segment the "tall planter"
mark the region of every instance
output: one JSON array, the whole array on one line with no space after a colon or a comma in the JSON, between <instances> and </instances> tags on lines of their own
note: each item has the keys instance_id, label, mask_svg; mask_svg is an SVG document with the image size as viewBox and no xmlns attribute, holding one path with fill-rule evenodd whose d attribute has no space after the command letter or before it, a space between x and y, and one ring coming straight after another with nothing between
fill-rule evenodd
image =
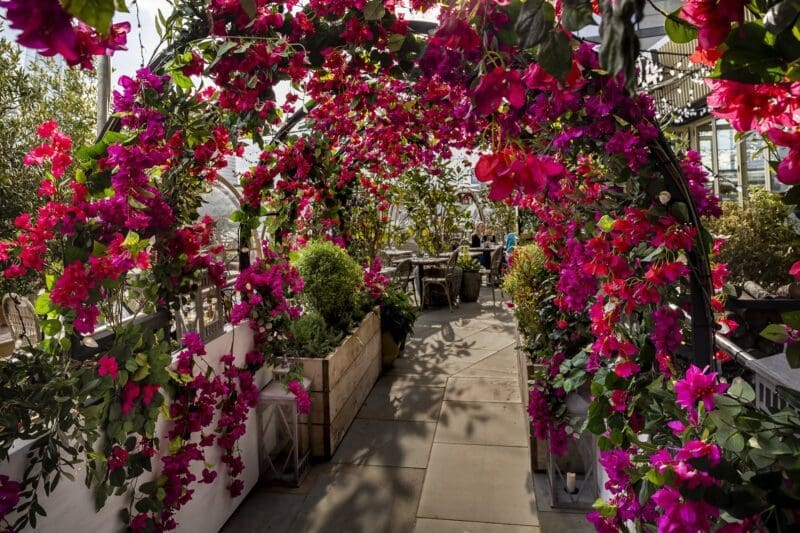
<instances>
[{"instance_id":1,"label":"tall planter","mask_svg":"<svg viewBox=\"0 0 800 533\"><path fill-rule=\"evenodd\" d=\"M383 331L381 335L381 342L382 364L383 368L387 369L391 367L401 351L401 343L396 342L390 331Z\"/></svg>"},{"instance_id":2,"label":"tall planter","mask_svg":"<svg viewBox=\"0 0 800 533\"><path fill-rule=\"evenodd\" d=\"M314 457L328 458L334 454L349 427L380 374L382 363L382 349L379 311L376 309L368 314L354 331L342 341L338 348L323 358L299 358L299 362L303 364L303 375L311 380L310 391L313 406L311 414L311 450Z\"/></svg>"},{"instance_id":3,"label":"tall planter","mask_svg":"<svg viewBox=\"0 0 800 533\"><path fill-rule=\"evenodd\" d=\"M463 271L461 283L460 297L462 302L476 302L479 298L481 282L481 273L478 271Z\"/></svg>"}]
</instances>

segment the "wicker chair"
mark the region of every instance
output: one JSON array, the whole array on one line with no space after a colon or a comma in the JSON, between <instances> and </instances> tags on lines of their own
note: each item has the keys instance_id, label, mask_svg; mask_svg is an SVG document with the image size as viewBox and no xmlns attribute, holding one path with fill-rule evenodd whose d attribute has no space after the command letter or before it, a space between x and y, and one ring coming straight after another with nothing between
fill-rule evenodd
<instances>
[{"instance_id":1,"label":"wicker chair","mask_svg":"<svg viewBox=\"0 0 800 533\"><path fill-rule=\"evenodd\" d=\"M422 301L425 303L429 285L440 285L445 293L450 311L452 311L454 299L457 304L457 294L454 286L456 275L455 270L459 252L457 247L451 254L445 267L442 277L427 277L423 278L423 288Z\"/></svg>"},{"instance_id":2,"label":"wicker chair","mask_svg":"<svg viewBox=\"0 0 800 533\"><path fill-rule=\"evenodd\" d=\"M493 306L496 302L495 297L495 288L500 290L501 299L504 295L500 284L502 269L502 262L504 250L502 246L498 246L491 254L490 259L490 268L481 270L483 275L486 275L487 283L492 289Z\"/></svg>"},{"instance_id":3,"label":"wicker chair","mask_svg":"<svg viewBox=\"0 0 800 533\"><path fill-rule=\"evenodd\" d=\"M409 284L413 279L413 274L414 268L411 259L406 259L399 262L393 275L391 280L390 287L407 293ZM416 306L418 302L415 288L412 282L412 293L414 300Z\"/></svg>"},{"instance_id":4,"label":"wicker chair","mask_svg":"<svg viewBox=\"0 0 800 533\"><path fill-rule=\"evenodd\" d=\"M4 296L2 302L2 307L5 318L15 340L23 340L30 346L36 345L41 339L41 332L38 319L33 306L28 299L13 293L9 293Z\"/></svg>"}]
</instances>

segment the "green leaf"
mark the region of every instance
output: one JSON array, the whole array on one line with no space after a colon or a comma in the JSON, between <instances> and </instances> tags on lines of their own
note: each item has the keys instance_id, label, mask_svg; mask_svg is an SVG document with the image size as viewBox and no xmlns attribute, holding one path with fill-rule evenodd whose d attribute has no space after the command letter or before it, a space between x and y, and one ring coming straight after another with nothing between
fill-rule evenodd
<instances>
[{"instance_id":1,"label":"green leaf","mask_svg":"<svg viewBox=\"0 0 800 533\"><path fill-rule=\"evenodd\" d=\"M767 30L776 35L793 26L798 16L798 6L797 2L790 0L783 0L775 3L764 15L763 22Z\"/></svg>"},{"instance_id":2,"label":"green leaf","mask_svg":"<svg viewBox=\"0 0 800 533\"><path fill-rule=\"evenodd\" d=\"M108 494L104 485L98 485L95 490L95 507L96 511L100 511L102 509L106 502Z\"/></svg>"},{"instance_id":3,"label":"green leaf","mask_svg":"<svg viewBox=\"0 0 800 533\"><path fill-rule=\"evenodd\" d=\"M565 2L562 9L561 23L563 28L569 31L577 31L582 29L587 26L596 24L593 16L590 2L582 2L576 5Z\"/></svg>"},{"instance_id":4,"label":"green leaf","mask_svg":"<svg viewBox=\"0 0 800 533\"><path fill-rule=\"evenodd\" d=\"M732 397L737 399L743 403L749 403L754 401L756 397L755 392L749 383L740 378L736 378L727 391L727 394Z\"/></svg>"},{"instance_id":5,"label":"green leaf","mask_svg":"<svg viewBox=\"0 0 800 533\"><path fill-rule=\"evenodd\" d=\"M43 333L48 336L53 336L57 334L61 331L62 325L60 321L56 319L48 319L50 320L45 320L40 323L40 326Z\"/></svg>"},{"instance_id":6,"label":"green leaf","mask_svg":"<svg viewBox=\"0 0 800 533\"><path fill-rule=\"evenodd\" d=\"M383 0L370 0L365 6L363 11L365 20L368 21L378 21L382 19L385 15L385 10Z\"/></svg>"},{"instance_id":7,"label":"green leaf","mask_svg":"<svg viewBox=\"0 0 800 533\"><path fill-rule=\"evenodd\" d=\"M800 204L800 185L793 185L787 192L783 194L782 199L782 203L789 205L795 205Z\"/></svg>"},{"instance_id":8,"label":"green leaf","mask_svg":"<svg viewBox=\"0 0 800 533\"><path fill-rule=\"evenodd\" d=\"M45 315L54 310L54 307L50 298L50 294L48 292L44 292L37 297L34 304L34 308L35 312L39 315Z\"/></svg>"},{"instance_id":9,"label":"green leaf","mask_svg":"<svg viewBox=\"0 0 800 533\"><path fill-rule=\"evenodd\" d=\"M553 7L547 2L543 0L528 0L522 5L519 17L515 26L515 30L519 38L519 43L522 50L531 48L542 42L552 28L555 16Z\"/></svg>"},{"instance_id":10,"label":"green leaf","mask_svg":"<svg viewBox=\"0 0 800 533\"><path fill-rule=\"evenodd\" d=\"M594 509L602 516L606 518L612 518L616 516L617 512L616 506L611 505L601 498L598 498L592 505L593 509Z\"/></svg>"},{"instance_id":11,"label":"green leaf","mask_svg":"<svg viewBox=\"0 0 800 533\"><path fill-rule=\"evenodd\" d=\"M791 311L789 312L785 312L781 314L781 318L784 324L788 325L794 329L800 329L800 311Z\"/></svg>"},{"instance_id":12,"label":"green leaf","mask_svg":"<svg viewBox=\"0 0 800 533\"><path fill-rule=\"evenodd\" d=\"M678 9L669 14L665 19L665 31L670 40L676 43L688 43L697 38L698 32L696 28L681 18L680 13L682 8L678 8Z\"/></svg>"},{"instance_id":13,"label":"green leaf","mask_svg":"<svg viewBox=\"0 0 800 533\"><path fill-rule=\"evenodd\" d=\"M763 337L773 342L779 343L783 343L788 339L788 335L783 324L770 324L761 331L760 334Z\"/></svg>"},{"instance_id":14,"label":"green leaf","mask_svg":"<svg viewBox=\"0 0 800 533\"><path fill-rule=\"evenodd\" d=\"M598 220L597 226L604 232L609 232L612 230L615 223L615 220L608 215L603 215L599 221Z\"/></svg>"},{"instance_id":15,"label":"green leaf","mask_svg":"<svg viewBox=\"0 0 800 533\"><path fill-rule=\"evenodd\" d=\"M800 368L800 343L796 343L788 346L786 352L787 362L792 369Z\"/></svg>"},{"instance_id":16,"label":"green leaf","mask_svg":"<svg viewBox=\"0 0 800 533\"><path fill-rule=\"evenodd\" d=\"M744 436L738 432L734 432L729 435L725 434L725 438L721 438L719 434L717 436L717 443L724 449L731 451L735 453L739 453L744 450L745 444Z\"/></svg>"},{"instance_id":17,"label":"green leaf","mask_svg":"<svg viewBox=\"0 0 800 533\"><path fill-rule=\"evenodd\" d=\"M537 55L537 61L543 69L557 78L562 79L571 71L572 63L570 41L562 31L557 30L549 33L539 47Z\"/></svg>"},{"instance_id":18,"label":"green leaf","mask_svg":"<svg viewBox=\"0 0 800 533\"><path fill-rule=\"evenodd\" d=\"M240 0L240 4L242 8L247 14L251 20L255 18L257 14L257 9L256 5L255 0Z\"/></svg>"},{"instance_id":19,"label":"green leaf","mask_svg":"<svg viewBox=\"0 0 800 533\"><path fill-rule=\"evenodd\" d=\"M777 390L778 394L791 406L800 411L800 392L778 385Z\"/></svg>"},{"instance_id":20,"label":"green leaf","mask_svg":"<svg viewBox=\"0 0 800 533\"><path fill-rule=\"evenodd\" d=\"M169 73L173 80L176 85L181 88L187 90L191 90L193 86L192 80L187 76L180 69L176 69L169 72Z\"/></svg>"},{"instance_id":21,"label":"green leaf","mask_svg":"<svg viewBox=\"0 0 800 533\"><path fill-rule=\"evenodd\" d=\"M98 30L101 34L107 34L109 30L114 13L117 6L115 0L61 0L61 3L68 12L87 24Z\"/></svg>"},{"instance_id":22,"label":"green leaf","mask_svg":"<svg viewBox=\"0 0 800 533\"><path fill-rule=\"evenodd\" d=\"M687 204L683 202L675 202L670 208L672 213L679 221L684 222L689 222L689 212Z\"/></svg>"},{"instance_id":23,"label":"green leaf","mask_svg":"<svg viewBox=\"0 0 800 533\"><path fill-rule=\"evenodd\" d=\"M392 52L396 52L400 51L406 38L406 36L399 34L391 34L387 39L388 49Z\"/></svg>"}]
</instances>

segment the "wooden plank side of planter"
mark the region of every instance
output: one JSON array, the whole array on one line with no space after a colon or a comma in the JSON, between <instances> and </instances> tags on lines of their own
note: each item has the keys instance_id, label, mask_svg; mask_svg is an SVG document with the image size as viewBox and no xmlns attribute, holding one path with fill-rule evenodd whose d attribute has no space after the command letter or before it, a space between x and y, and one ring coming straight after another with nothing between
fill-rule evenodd
<instances>
[{"instance_id":1,"label":"wooden plank side of planter","mask_svg":"<svg viewBox=\"0 0 800 533\"><path fill-rule=\"evenodd\" d=\"M334 421L344 409L347 402L353 395L358 386L363 380L368 379L368 372L371 368L376 358L375 341L367 341L363 349L359 350L359 356L355 360L346 373L342 375L341 379L334 385L329 393L328 401L330 421ZM380 338L378 337L378 345L377 354L379 359L381 359ZM373 335L373 339L377 336Z\"/></svg>"},{"instance_id":2,"label":"wooden plank side of planter","mask_svg":"<svg viewBox=\"0 0 800 533\"><path fill-rule=\"evenodd\" d=\"M316 358L300 358L299 360L303 366L303 375L311 380L311 382L309 390L313 392L322 392L324 389L323 377L326 373L324 368L328 363L326 359Z\"/></svg>"},{"instance_id":3,"label":"wooden plank side of planter","mask_svg":"<svg viewBox=\"0 0 800 533\"><path fill-rule=\"evenodd\" d=\"M311 448L313 456L320 457L332 456L345 433L375 383L380 372L381 360L380 320L378 312L370 312L356 330L342 342L335 352L323 359L302 359L304 367L304 375L312 380L311 392L312 408Z\"/></svg>"},{"instance_id":4,"label":"wooden plank side of planter","mask_svg":"<svg viewBox=\"0 0 800 533\"><path fill-rule=\"evenodd\" d=\"M380 336L376 335L368 344L365 351L367 365L364 374L355 382L351 393L342 405L340 409L332 418L330 428L331 455L334 453L361 407L364 401L372 389L379 376L382 365Z\"/></svg>"},{"instance_id":5,"label":"wooden plank side of planter","mask_svg":"<svg viewBox=\"0 0 800 533\"><path fill-rule=\"evenodd\" d=\"M339 382L363 352L367 344L376 333L380 334L380 320L378 312L373 311L366 315L358 327L342 344L330 358L329 379L330 388L325 390L331 390L336 387Z\"/></svg>"}]
</instances>

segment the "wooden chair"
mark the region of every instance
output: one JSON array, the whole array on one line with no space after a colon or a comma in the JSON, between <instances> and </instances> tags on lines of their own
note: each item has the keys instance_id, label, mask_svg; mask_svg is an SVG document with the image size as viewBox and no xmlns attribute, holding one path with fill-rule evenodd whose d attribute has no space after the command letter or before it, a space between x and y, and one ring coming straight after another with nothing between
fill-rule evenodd
<instances>
[{"instance_id":1,"label":"wooden chair","mask_svg":"<svg viewBox=\"0 0 800 533\"><path fill-rule=\"evenodd\" d=\"M503 246L499 246L491 253L490 260L490 268L481 270L482 274L486 276L487 280L487 284L491 287L492 292L493 306L496 302L495 297L495 289L498 288L502 299L504 296L500 283L501 279L503 254L504 252Z\"/></svg>"},{"instance_id":2,"label":"wooden chair","mask_svg":"<svg viewBox=\"0 0 800 533\"><path fill-rule=\"evenodd\" d=\"M399 262L393 275L390 283L390 287L407 293L409 284L413 279L414 268L411 259L406 259ZM418 306L418 302L416 294L416 290L412 282L412 293L415 304Z\"/></svg>"},{"instance_id":3,"label":"wooden chair","mask_svg":"<svg viewBox=\"0 0 800 533\"><path fill-rule=\"evenodd\" d=\"M456 248L451 254L444 269L443 277L427 277L423 278L423 288L422 301L425 302L425 298L428 292L429 285L436 285L441 287L445 293L450 311L452 312L454 299L457 304L457 294L454 289L455 269L460 249Z\"/></svg>"},{"instance_id":4,"label":"wooden chair","mask_svg":"<svg viewBox=\"0 0 800 533\"><path fill-rule=\"evenodd\" d=\"M41 339L41 332L38 319L33 306L28 299L13 293L9 293L4 296L2 302L2 307L5 318L15 340L24 340L31 347L37 344Z\"/></svg>"}]
</instances>

